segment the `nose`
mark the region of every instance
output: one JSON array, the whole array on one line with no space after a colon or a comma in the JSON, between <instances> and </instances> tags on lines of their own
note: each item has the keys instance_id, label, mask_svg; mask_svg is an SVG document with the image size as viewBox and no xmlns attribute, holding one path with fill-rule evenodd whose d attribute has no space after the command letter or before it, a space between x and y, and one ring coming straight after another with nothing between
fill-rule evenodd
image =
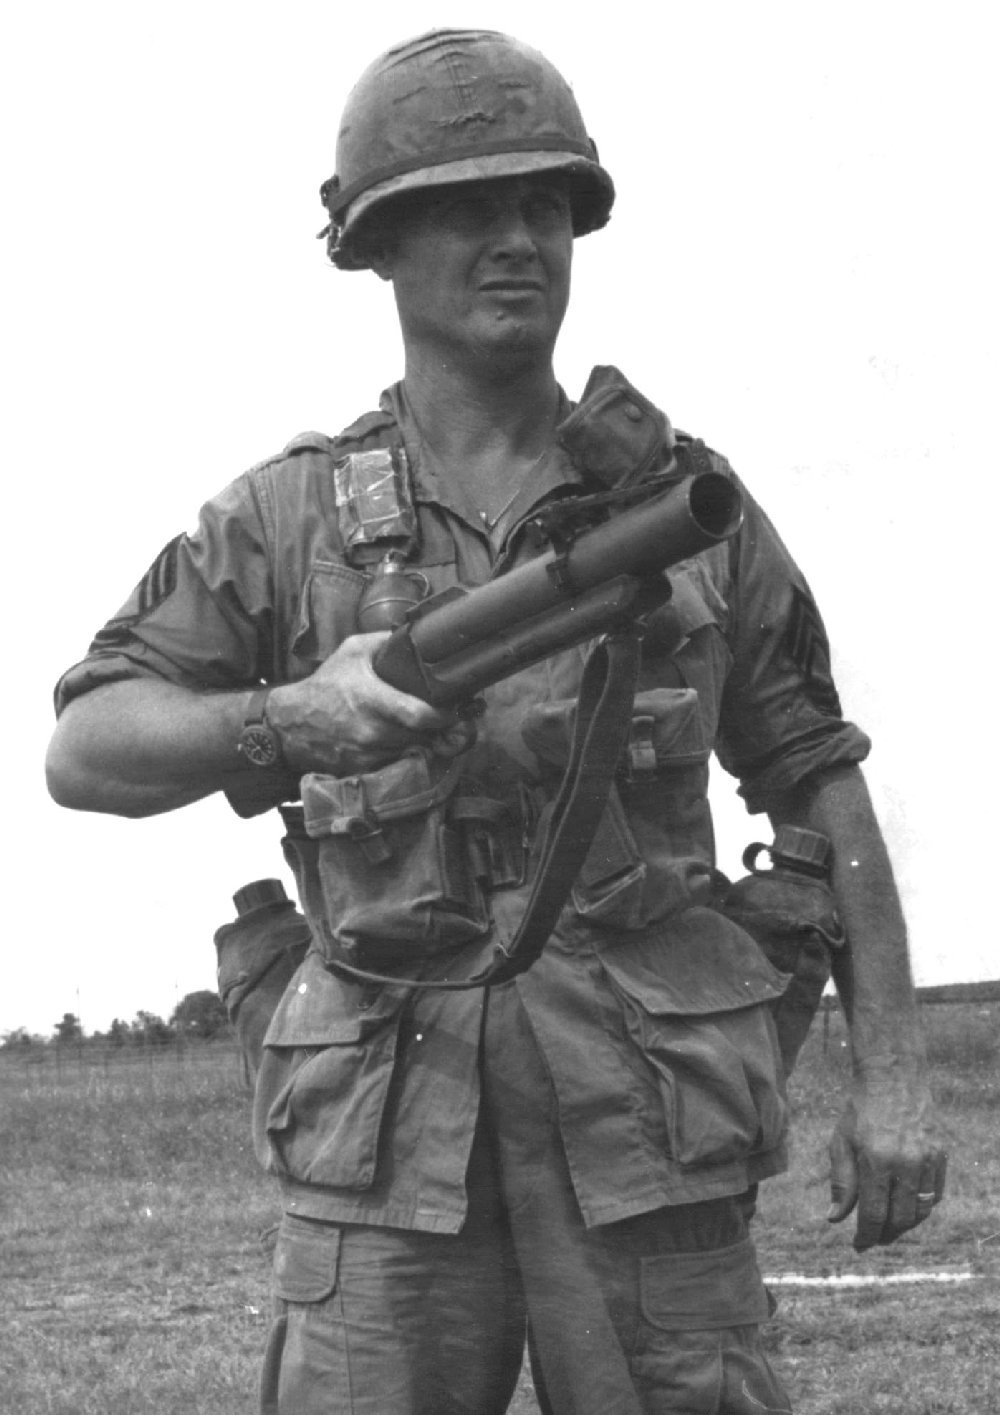
<instances>
[{"instance_id":1,"label":"nose","mask_svg":"<svg viewBox=\"0 0 1000 1415\"><path fill-rule=\"evenodd\" d=\"M491 241L495 254L515 258L522 258L536 254L536 245L534 235L527 219L520 200L514 199L502 204L496 212L492 224Z\"/></svg>"}]
</instances>

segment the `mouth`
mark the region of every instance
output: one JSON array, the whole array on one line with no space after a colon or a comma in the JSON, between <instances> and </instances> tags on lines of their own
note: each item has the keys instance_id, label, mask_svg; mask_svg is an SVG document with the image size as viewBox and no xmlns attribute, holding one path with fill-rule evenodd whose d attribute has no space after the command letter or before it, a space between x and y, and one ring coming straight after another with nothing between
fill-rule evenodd
<instances>
[{"instance_id":1,"label":"mouth","mask_svg":"<svg viewBox=\"0 0 1000 1415\"><path fill-rule=\"evenodd\" d=\"M543 292L543 285L536 280L507 278L490 280L482 283L480 287L482 292L520 295L529 294L538 294Z\"/></svg>"}]
</instances>

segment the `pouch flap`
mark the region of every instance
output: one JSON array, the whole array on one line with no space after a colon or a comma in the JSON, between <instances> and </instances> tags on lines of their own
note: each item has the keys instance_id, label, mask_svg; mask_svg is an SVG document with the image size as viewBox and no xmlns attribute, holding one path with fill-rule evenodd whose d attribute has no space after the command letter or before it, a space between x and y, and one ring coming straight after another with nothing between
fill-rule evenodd
<instances>
[{"instance_id":1,"label":"pouch flap","mask_svg":"<svg viewBox=\"0 0 1000 1415\"><path fill-rule=\"evenodd\" d=\"M645 472L664 459L674 441L667 417L634 388L619 370L611 366L598 366L592 371L580 403L556 431L558 439L579 471L605 486L613 487Z\"/></svg>"},{"instance_id":2,"label":"pouch flap","mask_svg":"<svg viewBox=\"0 0 1000 1415\"><path fill-rule=\"evenodd\" d=\"M708 759L710 751L700 710L697 691L692 688L664 688L636 694L633 716L633 738L637 737L637 730L644 721L648 724L648 739L652 747L657 766L701 763Z\"/></svg>"},{"instance_id":3,"label":"pouch flap","mask_svg":"<svg viewBox=\"0 0 1000 1415\"><path fill-rule=\"evenodd\" d=\"M641 1303L644 1316L653 1325L665 1331L705 1331L760 1324L769 1316L767 1297L750 1240L746 1239L725 1248L701 1252L673 1252L642 1258L640 1270Z\"/></svg>"},{"instance_id":4,"label":"pouch flap","mask_svg":"<svg viewBox=\"0 0 1000 1415\"><path fill-rule=\"evenodd\" d=\"M305 830L312 839L338 835L358 837L368 834L375 825L424 813L447 799L456 786L461 769L459 758L443 767L441 760L418 751L407 754L377 771L362 775L343 777L312 773L302 777L301 792Z\"/></svg>"},{"instance_id":5,"label":"pouch flap","mask_svg":"<svg viewBox=\"0 0 1000 1415\"><path fill-rule=\"evenodd\" d=\"M357 609L362 595L369 582L364 574L338 560L317 558L312 564L302 592L298 619L292 643L292 655L304 663L318 665L335 650L344 639L356 631Z\"/></svg>"},{"instance_id":6,"label":"pouch flap","mask_svg":"<svg viewBox=\"0 0 1000 1415\"><path fill-rule=\"evenodd\" d=\"M264 1046L298 1048L357 1044L400 1009L407 995L406 990L386 987L379 989L341 979L328 971L318 953L310 952L294 975L272 1018L264 1040Z\"/></svg>"},{"instance_id":7,"label":"pouch flap","mask_svg":"<svg viewBox=\"0 0 1000 1415\"><path fill-rule=\"evenodd\" d=\"M788 977L774 968L748 934L716 911L697 906L669 919L638 938L596 944L602 965L619 989L651 1015L700 1016L729 1012L775 1000L784 993Z\"/></svg>"},{"instance_id":8,"label":"pouch flap","mask_svg":"<svg viewBox=\"0 0 1000 1415\"><path fill-rule=\"evenodd\" d=\"M691 688L664 688L641 692L635 695L633 711L633 739L637 733L650 742L657 765L707 761L710 751L699 709L697 690ZM567 762L575 721L576 698L535 704L526 712L521 731L524 743L540 760L551 765L562 766Z\"/></svg>"},{"instance_id":9,"label":"pouch flap","mask_svg":"<svg viewBox=\"0 0 1000 1415\"><path fill-rule=\"evenodd\" d=\"M330 1296L336 1287L342 1229L337 1225L286 1214L281 1221L274 1255L273 1278L275 1295L284 1301L310 1303L321 1301Z\"/></svg>"}]
</instances>

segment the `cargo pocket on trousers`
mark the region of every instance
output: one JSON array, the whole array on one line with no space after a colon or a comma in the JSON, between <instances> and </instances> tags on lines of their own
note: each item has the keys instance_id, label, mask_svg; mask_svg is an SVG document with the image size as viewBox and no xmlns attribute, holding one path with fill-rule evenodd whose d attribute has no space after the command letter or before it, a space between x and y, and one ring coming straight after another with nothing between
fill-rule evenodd
<instances>
[{"instance_id":1,"label":"cargo pocket on trousers","mask_svg":"<svg viewBox=\"0 0 1000 1415\"><path fill-rule=\"evenodd\" d=\"M326 1301L336 1291L341 1237L340 1226L286 1214L281 1221L274 1255L272 1287L275 1311L265 1351L260 1382L260 1415L278 1415L282 1405L288 1410L287 1399L282 1400L282 1366L286 1359L290 1367L301 1364L303 1332L300 1321L289 1312L289 1303L305 1309L308 1323L309 1310Z\"/></svg>"},{"instance_id":2,"label":"cargo pocket on trousers","mask_svg":"<svg viewBox=\"0 0 1000 1415\"><path fill-rule=\"evenodd\" d=\"M273 1294L283 1302L314 1303L324 1300L332 1294L336 1286L342 1229L337 1225L285 1213L279 1229L273 1264Z\"/></svg>"},{"instance_id":3,"label":"cargo pocket on trousers","mask_svg":"<svg viewBox=\"0 0 1000 1415\"><path fill-rule=\"evenodd\" d=\"M763 1351L758 1326L769 1317L767 1299L751 1241L746 1239L722 1249L664 1254L641 1259L640 1276L641 1323L631 1364L638 1392L649 1409L682 1410L695 1415L760 1415L760 1411L789 1412L789 1402Z\"/></svg>"},{"instance_id":4,"label":"cargo pocket on trousers","mask_svg":"<svg viewBox=\"0 0 1000 1415\"><path fill-rule=\"evenodd\" d=\"M787 1116L781 1061L770 1003L781 994L785 981L746 934L710 910L692 909L663 926L656 937L624 942L600 950L601 962L622 1002L627 1029L654 1074L662 1099L670 1153L678 1165L695 1168L740 1161L775 1148L784 1138Z\"/></svg>"}]
</instances>

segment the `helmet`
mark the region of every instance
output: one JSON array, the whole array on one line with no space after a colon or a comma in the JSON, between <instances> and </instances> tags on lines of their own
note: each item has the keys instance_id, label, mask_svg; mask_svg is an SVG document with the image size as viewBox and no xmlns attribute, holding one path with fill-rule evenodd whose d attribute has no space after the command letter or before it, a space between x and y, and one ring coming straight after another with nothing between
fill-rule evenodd
<instances>
[{"instance_id":1,"label":"helmet","mask_svg":"<svg viewBox=\"0 0 1000 1415\"><path fill-rule=\"evenodd\" d=\"M434 29L385 52L366 69L347 98L337 142L335 175L322 185L320 194L331 220L325 231L330 258L341 269L366 269L368 262L356 241L363 219L390 197L431 186L554 171L568 174L574 235L583 235L606 224L614 199L614 183L599 163L596 146L588 136L572 91L557 70L537 51L504 34L483 30Z\"/></svg>"}]
</instances>

